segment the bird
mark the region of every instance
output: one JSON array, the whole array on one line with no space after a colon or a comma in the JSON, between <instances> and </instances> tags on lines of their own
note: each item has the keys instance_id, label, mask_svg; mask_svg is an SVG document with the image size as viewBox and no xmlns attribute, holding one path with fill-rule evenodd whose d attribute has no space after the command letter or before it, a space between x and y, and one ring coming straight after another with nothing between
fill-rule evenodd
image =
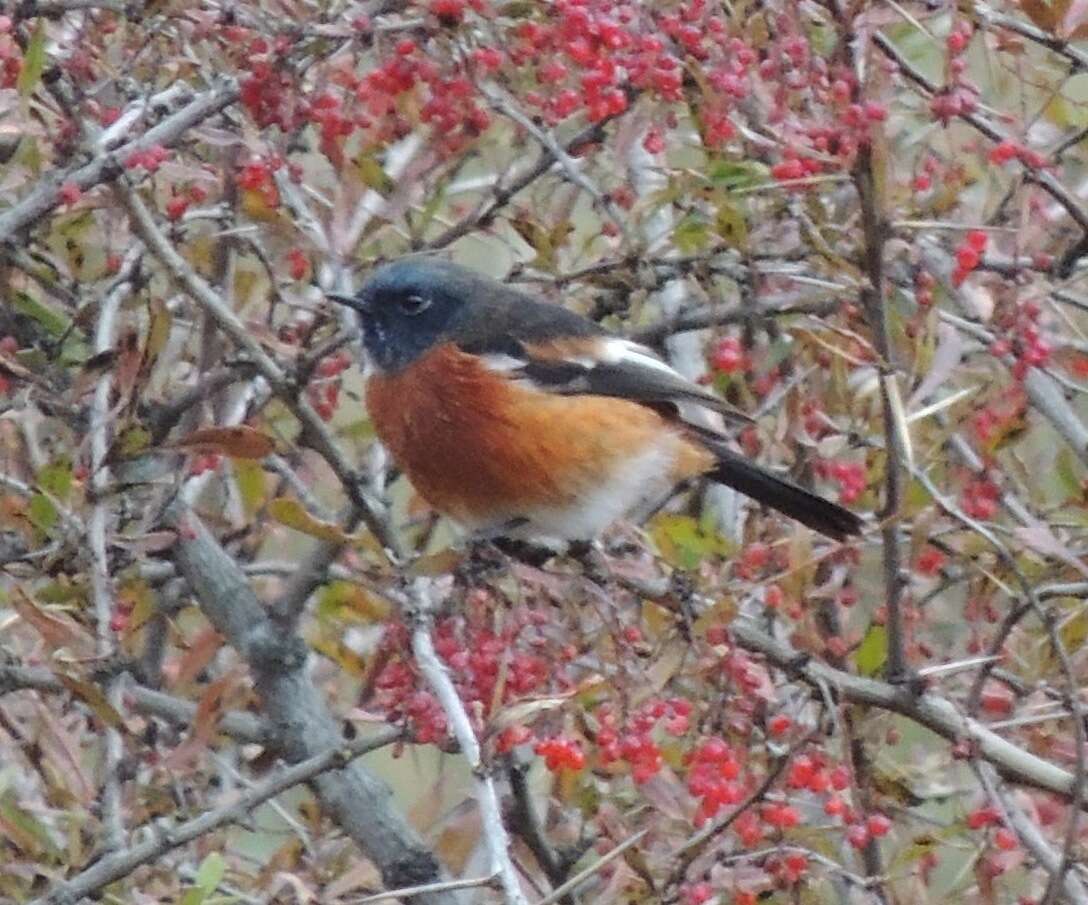
<instances>
[{"instance_id":1,"label":"bird","mask_svg":"<svg viewBox=\"0 0 1088 905\"><path fill-rule=\"evenodd\" d=\"M651 349L610 332L588 318L441 257L416 253L374 267L355 294L325 293L330 300L356 311L366 360L365 404L376 435L423 500L477 538L499 537L544 544L590 543L615 521L661 501L694 479L705 478L728 486L840 542L862 531L860 516L772 472L732 449L728 435L695 423L692 409L705 409L735 420L740 414L718 396L681 375Z\"/></svg>"}]
</instances>

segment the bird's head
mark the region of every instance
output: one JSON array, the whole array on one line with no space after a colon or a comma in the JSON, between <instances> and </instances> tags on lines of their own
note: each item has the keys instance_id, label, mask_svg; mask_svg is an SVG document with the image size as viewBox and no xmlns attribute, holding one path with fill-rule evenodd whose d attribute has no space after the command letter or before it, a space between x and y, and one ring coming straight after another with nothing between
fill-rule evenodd
<instances>
[{"instance_id":1,"label":"bird's head","mask_svg":"<svg viewBox=\"0 0 1088 905\"><path fill-rule=\"evenodd\" d=\"M364 348L371 363L381 372L392 373L401 370L448 337L458 319L484 287L484 277L453 263L431 256L415 255L383 265L372 272L354 296L327 293L329 299L349 307L358 313Z\"/></svg>"}]
</instances>

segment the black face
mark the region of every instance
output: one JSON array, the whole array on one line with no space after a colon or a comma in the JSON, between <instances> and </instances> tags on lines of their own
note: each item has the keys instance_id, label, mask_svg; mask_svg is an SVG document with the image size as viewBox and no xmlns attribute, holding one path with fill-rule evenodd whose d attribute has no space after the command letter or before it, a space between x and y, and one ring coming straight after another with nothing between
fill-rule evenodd
<instances>
[{"instance_id":1,"label":"black face","mask_svg":"<svg viewBox=\"0 0 1088 905\"><path fill-rule=\"evenodd\" d=\"M478 276L458 266L436 258L419 256L406 258L380 267L368 278L351 304L359 313L365 351L371 362L382 372L399 371L448 336L458 315L465 308L471 284Z\"/></svg>"}]
</instances>

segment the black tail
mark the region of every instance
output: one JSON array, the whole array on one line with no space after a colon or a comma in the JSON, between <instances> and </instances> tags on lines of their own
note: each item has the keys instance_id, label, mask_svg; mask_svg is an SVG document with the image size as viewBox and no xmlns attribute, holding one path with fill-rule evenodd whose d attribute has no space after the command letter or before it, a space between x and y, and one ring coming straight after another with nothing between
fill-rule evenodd
<instances>
[{"instance_id":1,"label":"black tail","mask_svg":"<svg viewBox=\"0 0 1088 905\"><path fill-rule=\"evenodd\" d=\"M733 488L759 502L781 512L786 515L827 536L840 541L851 535L859 534L863 523L858 516L838 505L766 470L718 443L707 444L718 457L718 466L706 475L713 480Z\"/></svg>"}]
</instances>

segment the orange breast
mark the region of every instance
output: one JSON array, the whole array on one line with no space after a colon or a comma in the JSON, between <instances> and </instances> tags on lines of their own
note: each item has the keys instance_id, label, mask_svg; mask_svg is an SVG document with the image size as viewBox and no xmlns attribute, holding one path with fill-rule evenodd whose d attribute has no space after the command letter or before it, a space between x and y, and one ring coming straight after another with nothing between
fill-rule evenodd
<instances>
[{"instance_id":1,"label":"orange breast","mask_svg":"<svg viewBox=\"0 0 1088 905\"><path fill-rule=\"evenodd\" d=\"M660 476L664 486L707 470L714 462L710 453L685 439L655 411L631 401L594 396L556 396L524 386L481 364L449 343L430 352L402 374L371 376L366 391L367 408L379 437L419 493L437 509L470 526L498 523L512 518L530 517L535 508L569 508L602 484L621 462L663 442L668 444L668 470Z\"/></svg>"}]
</instances>

